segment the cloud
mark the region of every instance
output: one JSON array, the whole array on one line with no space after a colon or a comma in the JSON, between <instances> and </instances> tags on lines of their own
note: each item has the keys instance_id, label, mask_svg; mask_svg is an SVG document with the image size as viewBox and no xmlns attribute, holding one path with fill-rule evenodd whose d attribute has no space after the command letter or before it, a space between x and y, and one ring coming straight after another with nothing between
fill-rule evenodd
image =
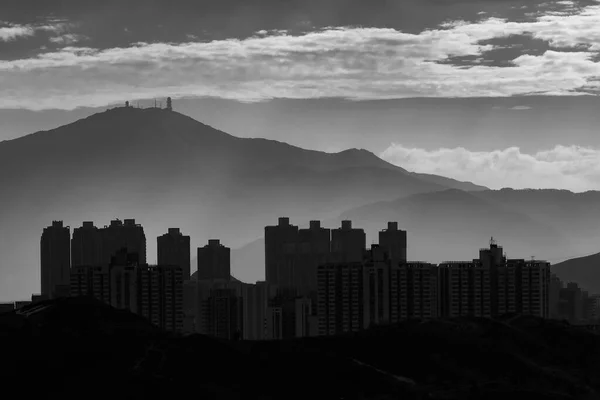
<instances>
[{"instance_id":1,"label":"cloud","mask_svg":"<svg viewBox=\"0 0 600 400\"><path fill-rule=\"evenodd\" d=\"M50 21L46 24L40 25L29 25L13 24L0 21L0 25L5 25L0 27L0 42L9 42L21 38L32 37L39 31L58 33L64 32L71 25L62 21Z\"/></svg>"},{"instance_id":2,"label":"cloud","mask_svg":"<svg viewBox=\"0 0 600 400\"><path fill-rule=\"evenodd\" d=\"M462 147L450 149L444 148L433 150L418 148L409 148L394 143L381 153L380 157L389 162L415 172L437 174L464 181L469 181L487 186L494 189L509 187L518 189L529 188L548 188L565 189L577 192L597 189L600 182L600 149L596 149L577 146L565 146L559 145L549 150L540 151L534 154L523 153L516 147L486 152L470 151Z\"/></svg>"},{"instance_id":3,"label":"cloud","mask_svg":"<svg viewBox=\"0 0 600 400\"><path fill-rule=\"evenodd\" d=\"M245 101L257 101L275 98L300 98L341 97L356 100L419 97L500 97L531 94L562 95L579 95L600 90L600 64L597 57L600 46L600 6L592 6L559 15L542 15L527 22L510 22L497 18L489 18L476 22L454 21L418 34L409 34L393 29L361 27L333 27L294 36L284 31L261 31L250 38L180 43L138 43L122 48L99 49L73 46L74 42L64 42L67 47L22 60L0 61L0 107L29 109L92 107L136 99L170 95L174 97L210 96ZM479 57L502 45L488 43L494 39L510 38L516 35L526 35L548 42L552 47L547 51L531 54L520 52L510 65L478 64L467 66L444 62L453 57Z\"/></svg>"},{"instance_id":4,"label":"cloud","mask_svg":"<svg viewBox=\"0 0 600 400\"><path fill-rule=\"evenodd\" d=\"M0 41L6 42L13 41L19 38L32 36L35 34L35 30L31 26L21 25L7 25L9 26L0 27Z\"/></svg>"},{"instance_id":5,"label":"cloud","mask_svg":"<svg viewBox=\"0 0 600 400\"><path fill-rule=\"evenodd\" d=\"M69 45L75 44L79 42L87 39L87 37L83 35L68 33L69 34L65 34L58 36L52 37L48 40L54 44Z\"/></svg>"}]
</instances>

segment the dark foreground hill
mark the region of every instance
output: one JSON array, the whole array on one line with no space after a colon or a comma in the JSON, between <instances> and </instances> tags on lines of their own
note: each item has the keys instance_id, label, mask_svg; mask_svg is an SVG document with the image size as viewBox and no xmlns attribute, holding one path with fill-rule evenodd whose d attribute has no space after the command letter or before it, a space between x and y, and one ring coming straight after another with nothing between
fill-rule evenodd
<instances>
[{"instance_id":1,"label":"dark foreground hill","mask_svg":"<svg viewBox=\"0 0 600 400\"><path fill-rule=\"evenodd\" d=\"M468 319L430 322L410 321L397 326L374 329L357 335L276 342L247 342L227 343L201 336L173 337L157 331L141 318L107 307L92 299L76 298L53 301L24 309L25 315L15 313L0 315L0 335L2 339L2 380L5 390L20 396L70 399L81 398L180 398L188 396L205 399L313 399L504 399L508 396L531 399L596 399L600 381L596 372L600 366L600 337L593 333L558 322L520 317L496 321Z\"/></svg>"}]
</instances>

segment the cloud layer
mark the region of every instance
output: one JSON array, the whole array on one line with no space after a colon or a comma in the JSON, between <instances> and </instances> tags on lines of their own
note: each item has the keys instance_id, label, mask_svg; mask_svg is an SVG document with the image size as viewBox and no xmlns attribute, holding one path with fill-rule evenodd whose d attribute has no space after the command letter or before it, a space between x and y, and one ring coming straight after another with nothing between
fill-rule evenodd
<instances>
[{"instance_id":1,"label":"cloud layer","mask_svg":"<svg viewBox=\"0 0 600 400\"><path fill-rule=\"evenodd\" d=\"M248 101L282 98L342 97L359 100L416 97L499 97L528 94L570 95L600 91L600 64L597 60L600 49L600 5L578 9L563 1L565 9L532 17L523 22L509 22L494 17L475 22L450 22L434 30L427 30L417 34L407 34L394 29L346 27L326 29L295 36L283 32L262 32L248 39L179 43L138 43L124 48L98 49L73 46L78 36L56 38L52 41L65 47L27 59L0 61L0 107L37 109L56 108L72 109L78 106L98 106L126 100L164 96L210 96ZM482 63L487 53L501 46L488 41L505 39L516 35L526 36L547 42L551 49L538 54L521 49L509 67ZM475 65L466 66L446 61L455 57L472 57ZM10 26L1 37L14 38L27 32Z\"/></svg>"},{"instance_id":2,"label":"cloud layer","mask_svg":"<svg viewBox=\"0 0 600 400\"><path fill-rule=\"evenodd\" d=\"M464 181L470 181L495 189L510 187L517 189L530 188L548 188L563 189L579 192L590 190L597 190L600 184L600 150L576 146L565 146L559 145L549 150L540 151L534 154L526 154L516 147L486 152L476 152L462 148L427 150L419 148L408 148L398 144L393 144L380 154L380 158L414 172L437 174Z\"/></svg>"}]
</instances>

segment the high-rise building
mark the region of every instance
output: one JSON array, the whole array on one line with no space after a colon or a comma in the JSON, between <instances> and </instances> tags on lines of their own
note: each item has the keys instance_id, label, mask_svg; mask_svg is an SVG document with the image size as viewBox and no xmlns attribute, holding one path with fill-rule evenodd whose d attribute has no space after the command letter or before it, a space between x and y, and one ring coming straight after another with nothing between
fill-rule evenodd
<instances>
[{"instance_id":1,"label":"high-rise building","mask_svg":"<svg viewBox=\"0 0 600 400\"><path fill-rule=\"evenodd\" d=\"M183 331L186 333L192 333L196 331L195 326L195 321L197 305L197 282L192 280L184 280L183 287L183 302L184 322L184 326Z\"/></svg>"},{"instance_id":2,"label":"high-rise building","mask_svg":"<svg viewBox=\"0 0 600 400\"><path fill-rule=\"evenodd\" d=\"M363 229L352 228L352 221L346 220L341 222L341 227L331 231L331 257L333 262L348 262L352 263L357 262L362 262L363 258L363 254L366 248L366 235Z\"/></svg>"},{"instance_id":3,"label":"high-rise building","mask_svg":"<svg viewBox=\"0 0 600 400\"><path fill-rule=\"evenodd\" d=\"M73 232L73 236L71 240L71 267L88 266L97 266L102 265L102 238L101 231L95 226L93 222L85 221L80 228L75 228Z\"/></svg>"},{"instance_id":4,"label":"high-rise building","mask_svg":"<svg viewBox=\"0 0 600 400\"><path fill-rule=\"evenodd\" d=\"M310 298L303 297L295 299L295 308L294 312L295 322L295 337L299 338L304 337L311 337L311 322L313 322L312 318L312 304Z\"/></svg>"},{"instance_id":5,"label":"high-rise building","mask_svg":"<svg viewBox=\"0 0 600 400\"><path fill-rule=\"evenodd\" d=\"M550 318L550 304L549 289L551 277L550 266L549 262L538 260L510 259L506 262L506 267L501 269L508 277L507 281L511 282L513 279L516 284L514 288L514 301L512 300L513 296L513 287L509 285L503 284L500 280L499 287L498 301L499 305L497 315L501 315L507 312L505 307L502 303L503 297L508 304L515 303L515 312L519 314L528 315L544 318Z\"/></svg>"},{"instance_id":6,"label":"high-rise building","mask_svg":"<svg viewBox=\"0 0 600 400\"><path fill-rule=\"evenodd\" d=\"M271 305L267 307L266 314L266 340L281 340L284 338L283 319L283 310L281 306Z\"/></svg>"},{"instance_id":7,"label":"high-rise building","mask_svg":"<svg viewBox=\"0 0 600 400\"><path fill-rule=\"evenodd\" d=\"M266 340L267 336L266 331L266 314L269 303L270 293L270 288L266 282L256 282L256 284L250 284L244 285L242 294L244 311L243 312L244 317L243 328L243 336L244 340Z\"/></svg>"},{"instance_id":8,"label":"high-rise building","mask_svg":"<svg viewBox=\"0 0 600 400\"><path fill-rule=\"evenodd\" d=\"M439 317L439 270L437 266L429 263L419 262L407 262L392 266L390 273L391 286L390 289L390 321L393 323L412 318L425 319L431 319Z\"/></svg>"},{"instance_id":9,"label":"high-rise building","mask_svg":"<svg viewBox=\"0 0 600 400\"><path fill-rule=\"evenodd\" d=\"M68 286L70 281L70 228L63 226L63 221L53 221L52 225L44 229L41 238L41 294L49 298L57 297L62 287Z\"/></svg>"},{"instance_id":10,"label":"high-rise building","mask_svg":"<svg viewBox=\"0 0 600 400\"><path fill-rule=\"evenodd\" d=\"M302 297L310 297L315 303L316 301L318 287L317 282L317 269L319 265L326 263L330 255L330 242L331 230L321 227L320 221L310 221L309 229L299 229L298 234L298 243L296 247L296 258L294 262L294 275L291 283L297 290L297 294Z\"/></svg>"},{"instance_id":11,"label":"high-rise building","mask_svg":"<svg viewBox=\"0 0 600 400\"><path fill-rule=\"evenodd\" d=\"M71 274L70 295L74 297L83 296L92 296L106 304L111 304L110 277L110 266L106 265L102 266L79 266L71 268Z\"/></svg>"},{"instance_id":12,"label":"high-rise building","mask_svg":"<svg viewBox=\"0 0 600 400\"><path fill-rule=\"evenodd\" d=\"M318 304L317 308L318 322L318 334L322 336L338 334L348 332L355 332L365 328L365 299L364 270L362 262L330 263L318 267Z\"/></svg>"},{"instance_id":13,"label":"high-rise building","mask_svg":"<svg viewBox=\"0 0 600 400\"><path fill-rule=\"evenodd\" d=\"M116 308L129 311L140 314L142 310L139 308L138 289L144 289L138 280L140 271L138 265L134 264L118 264L110 266L110 305ZM154 324L158 326L160 322L156 319L147 318Z\"/></svg>"},{"instance_id":14,"label":"high-rise building","mask_svg":"<svg viewBox=\"0 0 600 400\"><path fill-rule=\"evenodd\" d=\"M390 258L393 264L397 264L402 262L406 262L407 258L407 232L403 230L398 229L398 222L388 222L388 228L379 232L379 245L388 252Z\"/></svg>"},{"instance_id":15,"label":"high-rise building","mask_svg":"<svg viewBox=\"0 0 600 400\"><path fill-rule=\"evenodd\" d=\"M559 311L562 318L567 320L571 323L577 323L582 321L584 316L583 313L583 292L577 283L573 282L568 282L564 288L560 289L560 295Z\"/></svg>"},{"instance_id":16,"label":"high-rise building","mask_svg":"<svg viewBox=\"0 0 600 400\"><path fill-rule=\"evenodd\" d=\"M230 248L226 247L219 242L221 241L214 239L209 240L207 245L197 250L197 257L198 265L197 280L220 280L218 279L229 281L231 278Z\"/></svg>"},{"instance_id":17,"label":"high-rise building","mask_svg":"<svg viewBox=\"0 0 600 400\"><path fill-rule=\"evenodd\" d=\"M359 331L371 326L395 323L410 318L431 319L439 317L439 284L438 269L436 265L420 262L394 262L388 249L379 245L372 245L370 250L365 251L363 261L357 262L330 263L319 267L318 272L319 289L317 314L319 324L318 335L333 335Z\"/></svg>"},{"instance_id":18,"label":"high-rise building","mask_svg":"<svg viewBox=\"0 0 600 400\"><path fill-rule=\"evenodd\" d=\"M549 318L550 312L550 264L544 261L516 259L507 259L501 248L492 239L489 249L481 249L479 259L471 261L455 262L447 262L440 264L440 308L441 316L448 317L466 316L485 317L497 317L506 314L515 313L538 316L544 318Z\"/></svg>"},{"instance_id":19,"label":"high-rise building","mask_svg":"<svg viewBox=\"0 0 600 400\"><path fill-rule=\"evenodd\" d=\"M181 233L179 228L169 228L167 233L157 238L157 255L159 265L167 265L178 266L182 268L184 280L189 280L191 272L190 269L190 236L185 236Z\"/></svg>"},{"instance_id":20,"label":"high-rise building","mask_svg":"<svg viewBox=\"0 0 600 400\"><path fill-rule=\"evenodd\" d=\"M556 319L560 318L559 306L560 298L560 291L564 286L564 284L558 276L554 274L551 274L550 282L549 287L549 298L550 318Z\"/></svg>"},{"instance_id":21,"label":"high-rise building","mask_svg":"<svg viewBox=\"0 0 600 400\"><path fill-rule=\"evenodd\" d=\"M391 262L389 257L389 253L378 245L372 245L370 250L365 251L365 256L362 264L363 270L363 281L365 286L363 290L364 296L364 308L363 312L364 318L364 327L367 328L372 325L390 324L391 320L390 308L391 304L390 282Z\"/></svg>"},{"instance_id":22,"label":"high-rise building","mask_svg":"<svg viewBox=\"0 0 600 400\"><path fill-rule=\"evenodd\" d=\"M200 322L200 333L206 335L227 340L239 340L243 338L243 300L239 293L235 288L227 287L214 287L210 289L209 296L201 302L201 309L199 314Z\"/></svg>"},{"instance_id":23,"label":"high-rise building","mask_svg":"<svg viewBox=\"0 0 600 400\"><path fill-rule=\"evenodd\" d=\"M299 235L299 231L298 227L290 224L289 218L285 217L281 217L278 221L278 226L265 226L265 270L266 280L269 285L276 286L281 289L289 289L293 284L294 270L296 266L297 256L296 258Z\"/></svg>"},{"instance_id":24,"label":"high-rise building","mask_svg":"<svg viewBox=\"0 0 600 400\"><path fill-rule=\"evenodd\" d=\"M156 266L138 263L138 253L128 253L126 248L113 255L110 265L73 267L71 278L71 296L91 295L99 300L116 308L128 310L146 318L157 327L169 331L182 331L184 322L182 269L176 266Z\"/></svg>"},{"instance_id":25,"label":"high-rise building","mask_svg":"<svg viewBox=\"0 0 600 400\"><path fill-rule=\"evenodd\" d=\"M440 315L448 318L463 316L486 317L488 318L492 316L491 305L491 286L490 269L480 267L477 262L469 261L452 261L439 264L440 284Z\"/></svg>"},{"instance_id":26,"label":"high-rise building","mask_svg":"<svg viewBox=\"0 0 600 400\"><path fill-rule=\"evenodd\" d=\"M157 266L143 265L138 267L138 288L137 293L138 313L148 319L157 326L167 331L180 332L183 330L184 317L183 302L183 272L181 268L176 266Z\"/></svg>"},{"instance_id":27,"label":"high-rise building","mask_svg":"<svg viewBox=\"0 0 600 400\"><path fill-rule=\"evenodd\" d=\"M101 230L102 244L101 265L106 265L110 264L113 256L122 249L126 248L128 253L137 254L140 265L146 263L146 239L143 227L139 224L136 224L135 219L125 219L123 222L117 219L111 221L109 226L106 226Z\"/></svg>"}]
</instances>

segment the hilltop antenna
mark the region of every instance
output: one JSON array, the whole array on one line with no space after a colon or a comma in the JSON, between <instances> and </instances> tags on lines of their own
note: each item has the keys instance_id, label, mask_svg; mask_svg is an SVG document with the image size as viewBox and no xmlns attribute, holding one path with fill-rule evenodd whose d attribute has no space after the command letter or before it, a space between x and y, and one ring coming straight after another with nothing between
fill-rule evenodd
<instances>
[{"instance_id":1,"label":"hilltop antenna","mask_svg":"<svg viewBox=\"0 0 600 400\"><path fill-rule=\"evenodd\" d=\"M154 99L154 108L157 108L157 101L158 100Z\"/></svg>"},{"instance_id":2,"label":"hilltop antenna","mask_svg":"<svg viewBox=\"0 0 600 400\"><path fill-rule=\"evenodd\" d=\"M490 247L493 246L497 244L496 240L495 240L492 236L490 240L489 244L490 242Z\"/></svg>"}]
</instances>

